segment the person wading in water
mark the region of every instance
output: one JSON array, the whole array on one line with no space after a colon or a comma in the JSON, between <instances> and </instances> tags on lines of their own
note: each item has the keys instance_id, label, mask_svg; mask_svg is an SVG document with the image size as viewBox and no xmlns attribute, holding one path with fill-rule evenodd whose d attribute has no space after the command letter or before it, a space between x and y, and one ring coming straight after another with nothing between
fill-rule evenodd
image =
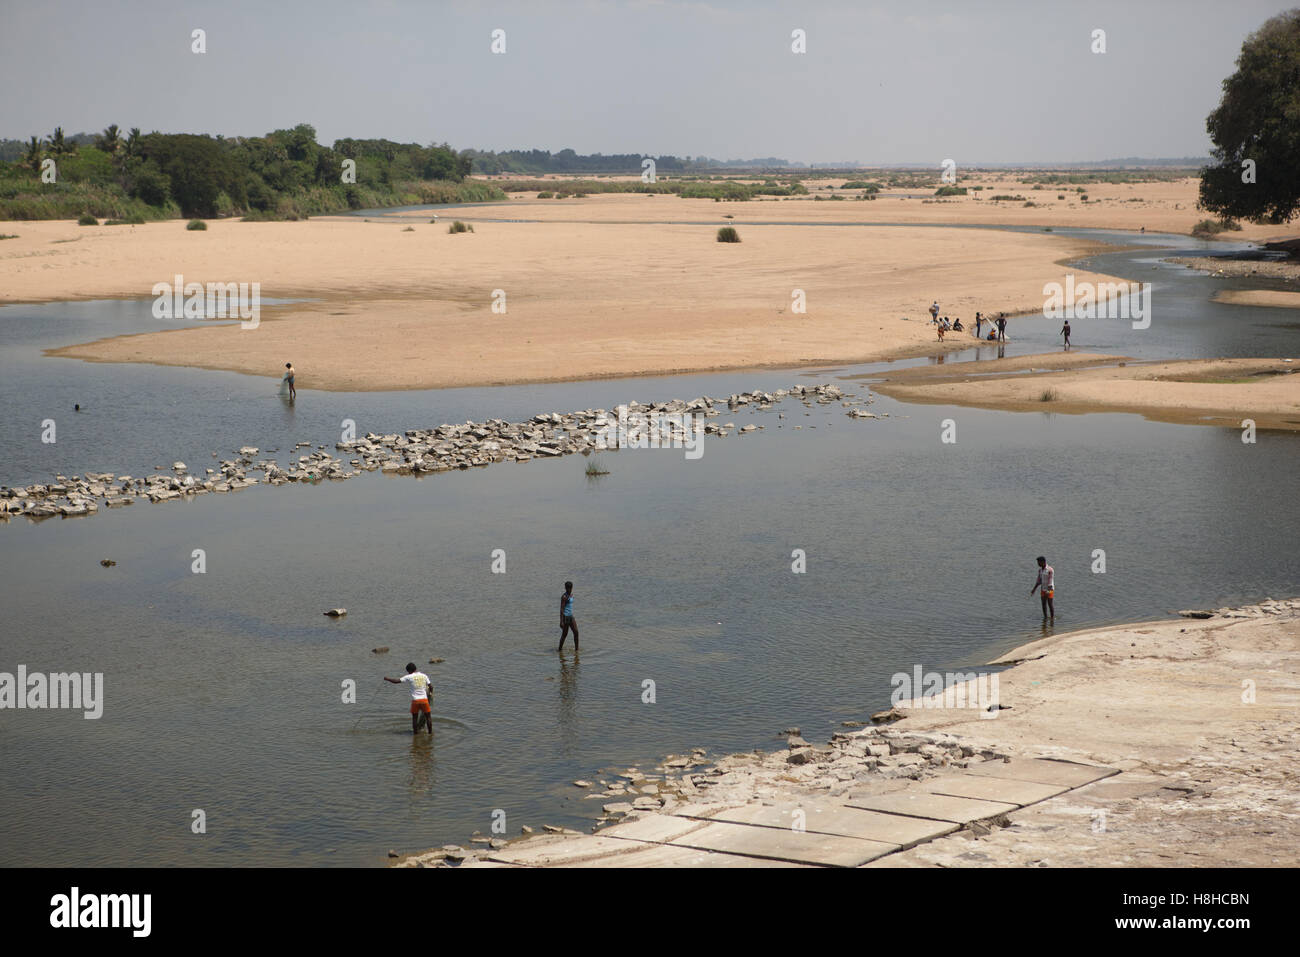
<instances>
[{"instance_id":1,"label":"person wading in water","mask_svg":"<svg viewBox=\"0 0 1300 957\"><path fill-rule=\"evenodd\" d=\"M1054 621L1055 614L1054 609L1054 570L1052 566L1048 565L1044 556L1038 556L1036 560L1039 569L1036 584L1030 591L1031 598L1035 590L1041 589L1040 597L1044 622L1050 617Z\"/></svg>"},{"instance_id":2,"label":"person wading in water","mask_svg":"<svg viewBox=\"0 0 1300 957\"><path fill-rule=\"evenodd\" d=\"M561 637L557 652L562 651L564 643L570 629L573 633L573 645L576 653L579 649L579 632L573 614L573 585L572 581L565 581L565 591L560 598L561 620Z\"/></svg>"}]
</instances>

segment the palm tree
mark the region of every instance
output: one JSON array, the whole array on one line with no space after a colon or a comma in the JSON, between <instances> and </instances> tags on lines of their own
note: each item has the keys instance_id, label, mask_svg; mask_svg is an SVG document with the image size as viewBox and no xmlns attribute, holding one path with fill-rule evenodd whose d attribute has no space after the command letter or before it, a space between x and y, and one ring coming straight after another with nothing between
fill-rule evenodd
<instances>
[{"instance_id":1,"label":"palm tree","mask_svg":"<svg viewBox=\"0 0 1300 957\"><path fill-rule=\"evenodd\" d=\"M126 158L131 159L138 158L141 151L141 145L142 135L139 127L134 127L130 131L124 143L123 151Z\"/></svg>"},{"instance_id":2,"label":"palm tree","mask_svg":"<svg viewBox=\"0 0 1300 957\"><path fill-rule=\"evenodd\" d=\"M122 144L119 128L116 124L112 124L96 137L95 147L111 155L115 154Z\"/></svg>"},{"instance_id":3,"label":"palm tree","mask_svg":"<svg viewBox=\"0 0 1300 957\"><path fill-rule=\"evenodd\" d=\"M34 171L39 168L42 158L42 148L40 140L37 136L32 136L26 146L26 152L23 161L25 165Z\"/></svg>"},{"instance_id":4,"label":"palm tree","mask_svg":"<svg viewBox=\"0 0 1300 957\"><path fill-rule=\"evenodd\" d=\"M47 140L50 153L55 156L62 156L70 151L67 144L61 127L56 127L53 133Z\"/></svg>"}]
</instances>

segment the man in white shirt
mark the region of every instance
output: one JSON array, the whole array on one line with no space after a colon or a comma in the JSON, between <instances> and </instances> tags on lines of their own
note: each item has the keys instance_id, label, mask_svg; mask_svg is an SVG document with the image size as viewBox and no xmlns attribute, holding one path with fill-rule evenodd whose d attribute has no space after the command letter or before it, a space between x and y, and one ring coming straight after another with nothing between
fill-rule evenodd
<instances>
[{"instance_id":1,"label":"man in white shirt","mask_svg":"<svg viewBox=\"0 0 1300 957\"><path fill-rule=\"evenodd\" d=\"M417 670L415 663L408 663L406 670L407 674L399 679L384 676L384 681L396 684L407 684L410 692L411 700L410 712L412 717L412 733L418 735L421 725L426 725L428 734L433 735L430 700L431 694L431 685L429 676Z\"/></svg>"},{"instance_id":2,"label":"man in white shirt","mask_svg":"<svg viewBox=\"0 0 1300 957\"><path fill-rule=\"evenodd\" d=\"M1037 564L1039 568L1037 582L1030 592L1031 598L1035 590L1041 589L1040 596L1044 622L1050 617L1054 621L1054 568L1047 564L1044 556L1037 556Z\"/></svg>"}]
</instances>

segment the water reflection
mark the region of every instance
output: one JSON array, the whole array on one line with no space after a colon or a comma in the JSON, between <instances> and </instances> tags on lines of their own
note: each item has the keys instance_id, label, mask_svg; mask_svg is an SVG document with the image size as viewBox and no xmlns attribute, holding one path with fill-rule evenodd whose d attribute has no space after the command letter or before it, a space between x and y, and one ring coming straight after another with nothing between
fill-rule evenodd
<instances>
[{"instance_id":1,"label":"water reflection","mask_svg":"<svg viewBox=\"0 0 1300 957\"><path fill-rule=\"evenodd\" d=\"M558 705L558 723L565 753L570 753L577 740L577 730L578 681L580 670L580 657L576 650L571 663L564 655L560 659L560 675Z\"/></svg>"},{"instance_id":2,"label":"water reflection","mask_svg":"<svg viewBox=\"0 0 1300 957\"><path fill-rule=\"evenodd\" d=\"M428 795L434 790L436 766L436 733L432 735L422 729L420 733L411 735L410 748L410 768L407 782L408 798L412 804L422 806L426 803Z\"/></svg>"}]
</instances>

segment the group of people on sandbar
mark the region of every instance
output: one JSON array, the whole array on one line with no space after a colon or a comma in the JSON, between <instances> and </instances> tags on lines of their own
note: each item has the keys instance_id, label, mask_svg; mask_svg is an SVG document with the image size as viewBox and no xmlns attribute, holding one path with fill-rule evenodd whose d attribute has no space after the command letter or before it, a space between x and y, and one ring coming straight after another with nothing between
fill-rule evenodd
<instances>
[{"instance_id":1,"label":"group of people on sandbar","mask_svg":"<svg viewBox=\"0 0 1300 957\"><path fill-rule=\"evenodd\" d=\"M1002 343L1006 342L1007 317L1005 313L999 313L996 317L984 315L980 312L976 312L971 332L976 340ZM930 307L931 323L936 326L938 341L945 341L945 334L949 331L960 332L965 330L960 318L952 319L946 316L941 317L939 304L936 300ZM1067 318L1059 334L1063 337L1065 350L1070 351L1072 329ZM987 336L983 331L987 325Z\"/></svg>"},{"instance_id":2,"label":"group of people on sandbar","mask_svg":"<svg viewBox=\"0 0 1300 957\"><path fill-rule=\"evenodd\" d=\"M1000 313L994 318L976 311L972 332L976 340L1005 342L1007 321L1005 313ZM939 304L936 300L930 307L931 323L936 326L938 340L943 342L948 331L960 332L966 330L960 318L952 319L946 316L941 317ZM982 330L986 324L989 329L986 337Z\"/></svg>"}]
</instances>

